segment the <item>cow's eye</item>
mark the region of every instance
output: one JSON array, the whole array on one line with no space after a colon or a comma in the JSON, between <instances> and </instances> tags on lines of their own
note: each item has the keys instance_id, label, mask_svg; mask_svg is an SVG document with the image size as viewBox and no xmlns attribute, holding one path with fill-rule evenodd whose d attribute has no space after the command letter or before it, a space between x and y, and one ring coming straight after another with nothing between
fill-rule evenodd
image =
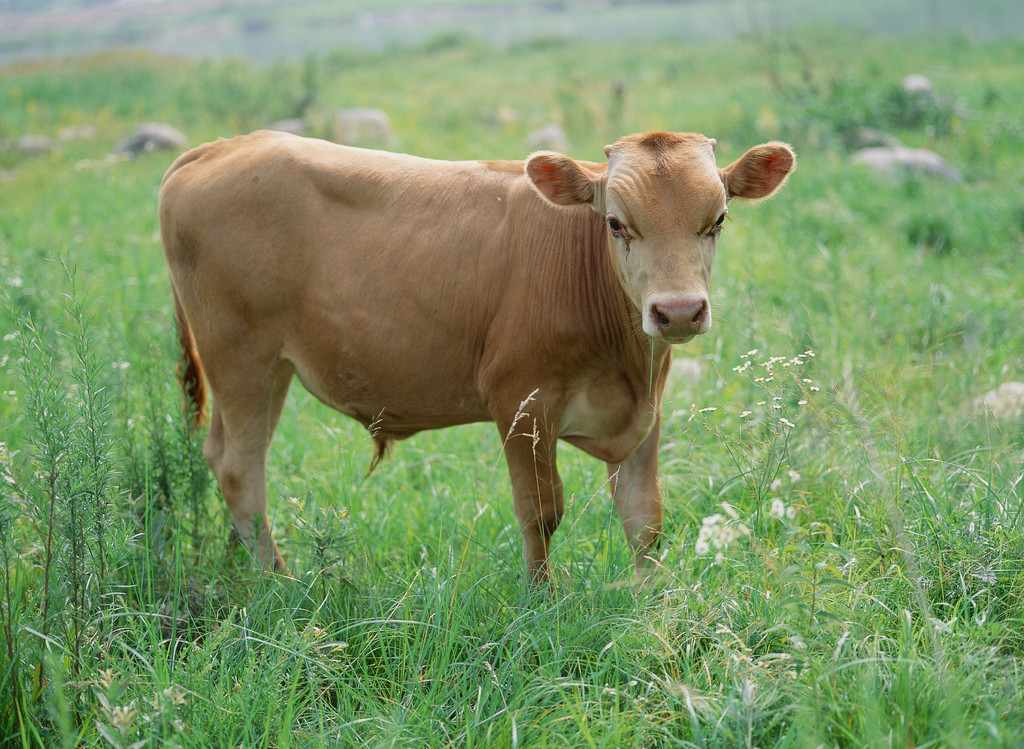
<instances>
[{"instance_id":1,"label":"cow's eye","mask_svg":"<svg viewBox=\"0 0 1024 749\"><path fill-rule=\"evenodd\" d=\"M613 236L620 238L628 238L628 233L626 229L616 216L610 213L607 217L608 226Z\"/></svg>"},{"instance_id":2,"label":"cow's eye","mask_svg":"<svg viewBox=\"0 0 1024 749\"><path fill-rule=\"evenodd\" d=\"M709 231L708 234L710 236L715 236L719 234L722 230L724 221L727 217L727 213L722 213L718 219Z\"/></svg>"}]
</instances>

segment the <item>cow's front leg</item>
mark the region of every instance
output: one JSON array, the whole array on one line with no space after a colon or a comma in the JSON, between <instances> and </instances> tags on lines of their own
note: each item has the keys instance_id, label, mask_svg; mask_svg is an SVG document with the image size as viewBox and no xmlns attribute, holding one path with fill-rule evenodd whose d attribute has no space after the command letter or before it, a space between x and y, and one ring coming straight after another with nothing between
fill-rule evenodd
<instances>
[{"instance_id":1,"label":"cow's front leg","mask_svg":"<svg viewBox=\"0 0 1024 749\"><path fill-rule=\"evenodd\" d=\"M662 522L662 504L658 473L658 457L661 418L660 412L649 434L639 446L622 463L607 463L614 501L627 538L633 551L635 571L638 578L648 577L653 571L652 553L656 551L660 541Z\"/></svg>"},{"instance_id":2,"label":"cow's front leg","mask_svg":"<svg viewBox=\"0 0 1024 749\"><path fill-rule=\"evenodd\" d=\"M511 480L515 513L522 533L525 566L527 581L535 584L545 581L549 575L547 562L550 549L550 540L563 515L564 509L563 486L556 467L556 450L557 438L545 424L530 417L524 417L513 427L503 428L504 449Z\"/></svg>"}]
</instances>

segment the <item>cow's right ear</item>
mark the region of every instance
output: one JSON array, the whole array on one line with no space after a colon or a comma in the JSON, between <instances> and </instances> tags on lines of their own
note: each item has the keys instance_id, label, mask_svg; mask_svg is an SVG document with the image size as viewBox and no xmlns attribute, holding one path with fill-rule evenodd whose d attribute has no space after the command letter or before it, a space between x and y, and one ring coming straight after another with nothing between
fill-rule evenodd
<instances>
[{"instance_id":1,"label":"cow's right ear","mask_svg":"<svg viewBox=\"0 0 1024 749\"><path fill-rule=\"evenodd\" d=\"M546 200L557 206L594 205L598 181L597 176L590 173L574 160L564 155L552 152L539 152L530 156L525 165L525 172L532 185Z\"/></svg>"}]
</instances>

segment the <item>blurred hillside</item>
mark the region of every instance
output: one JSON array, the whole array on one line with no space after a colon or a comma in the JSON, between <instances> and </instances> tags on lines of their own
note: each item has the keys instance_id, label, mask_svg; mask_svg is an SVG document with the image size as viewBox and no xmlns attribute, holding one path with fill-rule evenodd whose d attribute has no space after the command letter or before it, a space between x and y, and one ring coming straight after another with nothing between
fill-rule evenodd
<instances>
[{"instance_id":1,"label":"blurred hillside","mask_svg":"<svg viewBox=\"0 0 1024 749\"><path fill-rule=\"evenodd\" d=\"M621 0L536 1L524 0L448 0L440 3L423 0L209 0L0 0L0 63L58 56L77 56L116 47L139 48L166 54L196 57L238 56L260 61L297 59L326 49L352 47L379 50L460 33L498 46L539 37L579 37L620 42L655 38L686 41L723 39L785 27L836 25L871 33L900 34L957 32L977 41L1024 34L1024 4L1016 0L906 0L897 4L887 0L685 0L625 2Z\"/></svg>"}]
</instances>

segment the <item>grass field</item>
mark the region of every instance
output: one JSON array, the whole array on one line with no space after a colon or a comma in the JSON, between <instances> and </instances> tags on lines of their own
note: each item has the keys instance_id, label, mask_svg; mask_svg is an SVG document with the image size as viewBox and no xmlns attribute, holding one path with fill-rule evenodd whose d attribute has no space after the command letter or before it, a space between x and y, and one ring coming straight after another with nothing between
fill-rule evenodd
<instances>
[{"instance_id":1,"label":"grass field","mask_svg":"<svg viewBox=\"0 0 1024 749\"><path fill-rule=\"evenodd\" d=\"M96 130L43 154L0 151L0 281L6 314L0 317L0 744L7 746L404 746L1013 747L1024 730L1024 536L1022 416L987 413L973 401L1001 383L1024 380L1024 318L1020 257L1024 244L1022 41L871 37L827 31L774 34L720 44L529 42L498 49L453 37L383 54L339 50L268 67L120 53L7 67L0 78L0 136L51 135L84 124ZM691 129L717 137L722 164L763 139L785 139L796 147L801 165L781 195L764 206L733 206L715 267L715 330L675 352L698 373L670 384L661 456L666 525L658 583L635 587L628 548L604 489L604 466L565 445L559 458L570 501L556 538L551 587L532 592L522 582L519 538L496 430L480 425L417 435L366 479L372 444L365 433L294 386L270 457L269 482L275 533L295 577L259 575L228 542L227 514L182 418L169 292L157 236L156 187L175 154L156 152L123 161L105 157L140 121L169 121L198 143L306 111L325 113L344 106L378 106L390 114L400 150L441 158L523 158L526 133L554 119L564 125L576 157L599 159L602 145L622 132ZM939 152L965 175L959 184L918 177L888 180L849 166L842 144L854 125L870 126ZM897 83L909 72L931 77L939 98L924 104L903 97Z\"/></svg>"}]
</instances>

